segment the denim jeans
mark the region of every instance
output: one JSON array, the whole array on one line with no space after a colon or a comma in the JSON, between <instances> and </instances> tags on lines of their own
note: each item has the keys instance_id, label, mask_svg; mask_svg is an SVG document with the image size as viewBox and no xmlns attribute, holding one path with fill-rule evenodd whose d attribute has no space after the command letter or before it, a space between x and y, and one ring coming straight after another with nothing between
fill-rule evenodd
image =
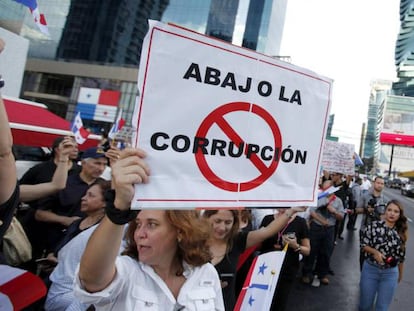
<instances>
[{"instance_id":1,"label":"denim jeans","mask_svg":"<svg viewBox=\"0 0 414 311\"><path fill-rule=\"evenodd\" d=\"M371 311L374 304L375 297L376 297L375 310L378 311L387 311L392 301L394 293L398 283L398 267L382 269L369 263L366 259L362 269L360 283L360 294L359 311Z\"/></svg>"},{"instance_id":2,"label":"denim jeans","mask_svg":"<svg viewBox=\"0 0 414 311\"><path fill-rule=\"evenodd\" d=\"M311 276L314 265L315 265L315 273L321 278L325 277L328 273L330 266L330 259L333 249L334 242L335 226L328 227L317 225L316 223L312 222L310 226L309 236L310 236L311 251L309 256L305 256L303 270L303 276Z\"/></svg>"}]
</instances>

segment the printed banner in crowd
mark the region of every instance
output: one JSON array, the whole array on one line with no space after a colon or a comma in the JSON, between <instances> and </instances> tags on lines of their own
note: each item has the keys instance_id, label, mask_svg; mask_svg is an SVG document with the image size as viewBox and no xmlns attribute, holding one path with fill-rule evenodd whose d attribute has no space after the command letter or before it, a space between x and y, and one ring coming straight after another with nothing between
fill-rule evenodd
<instances>
[{"instance_id":1,"label":"printed banner in crowd","mask_svg":"<svg viewBox=\"0 0 414 311\"><path fill-rule=\"evenodd\" d=\"M148 153L147 161L151 169L150 183L139 186L133 206L137 208L192 208L196 207L277 206L316 205L317 195L318 175L331 100L332 80L300 67L172 25L151 21L149 31L143 43L138 81L139 96L133 118L133 125L137 130L134 143Z\"/></svg>"},{"instance_id":2,"label":"printed banner in crowd","mask_svg":"<svg viewBox=\"0 0 414 311\"><path fill-rule=\"evenodd\" d=\"M353 144L349 144L332 141L326 140L323 152L322 166L323 170L334 172L341 173L345 175L355 175L355 149Z\"/></svg>"},{"instance_id":3,"label":"printed banner in crowd","mask_svg":"<svg viewBox=\"0 0 414 311\"><path fill-rule=\"evenodd\" d=\"M120 98L120 91L105 90L90 88L81 87L79 93L76 110L76 112L81 112L83 119L102 121L112 123L114 122Z\"/></svg>"}]
</instances>

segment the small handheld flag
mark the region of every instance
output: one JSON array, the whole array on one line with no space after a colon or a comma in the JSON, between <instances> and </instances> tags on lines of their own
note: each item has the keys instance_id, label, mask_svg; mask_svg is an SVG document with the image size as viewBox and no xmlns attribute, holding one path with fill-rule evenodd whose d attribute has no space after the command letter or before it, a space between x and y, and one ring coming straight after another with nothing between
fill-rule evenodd
<instances>
[{"instance_id":1,"label":"small handheld flag","mask_svg":"<svg viewBox=\"0 0 414 311\"><path fill-rule=\"evenodd\" d=\"M89 131L88 131L83 127L83 123L82 121L80 112L78 112L74 120L71 125L71 130L73 134L74 132L75 139L78 144L83 144L86 140L89 135Z\"/></svg>"},{"instance_id":2,"label":"small handheld flag","mask_svg":"<svg viewBox=\"0 0 414 311\"><path fill-rule=\"evenodd\" d=\"M108 134L108 138L112 139L111 140L115 139L116 134L121 130L125 123L125 121L122 117L122 108L120 108L118 112L118 114L114 124L113 125Z\"/></svg>"},{"instance_id":3,"label":"small handheld flag","mask_svg":"<svg viewBox=\"0 0 414 311\"><path fill-rule=\"evenodd\" d=\"M331 194L336 192L337 191L342 187L340 186L337 187L331 186L325 190L319 192L318 195L318 200Z\"/></svg>"},{"instance_id":4,"label":"small handheld flag","mask_svg":"<svg viewBox=\"0 0 414 311\"><path fill-rule=\"evenodd\" d=\"M364 164L364 163L359 155L355 152L354 155L355 161L355 165L359 166L363 166Z\"/></svg>"},{"instance_id":5,"label":"small handheld flag","mask_svg":"<svg viewBox=\"0 0 414 311\"><path fill-rule=\"evenodd\" d=\"M17 2L29 8L32 15L36 24L41 32L46 35L50 36L44 14L40 13L37 2L36 0L14 0Z\"/></svg>"},{"instance_id":6,"label":"small handheld flag","mask_svg":"<svg viewBox=\"0 0 414 311\"><path fill-rule=\"evenodd\" d=\"M269 310L270 308L273 297L287 249L286 246L283 251L276 251L270 252L257 256L253 262L237 301L234 311L246 311L244 310L256 311Z\"/></svg>"}]
</instances>

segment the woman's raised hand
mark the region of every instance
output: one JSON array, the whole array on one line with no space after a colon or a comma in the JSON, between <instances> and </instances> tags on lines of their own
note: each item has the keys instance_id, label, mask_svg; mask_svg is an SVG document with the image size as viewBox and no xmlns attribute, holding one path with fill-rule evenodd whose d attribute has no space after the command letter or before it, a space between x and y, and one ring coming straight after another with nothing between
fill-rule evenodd
<instances>
[{"instance_id":1,"label":"woman's raised hand","mask_svg":"<svg viewBox=\"0 0 414 311\"><path fill-rule=\"evenodd\" d=\"M114 203L115 207L121 210L126 210L130 208L130 204L134 195L134 184L147 183L149 180L150 171L147 164L144 160L146 154L142 149L126 148L120 152L118 160L114 164L112 168L112 186L116 194Z\"/></svg>"}]
</instances>

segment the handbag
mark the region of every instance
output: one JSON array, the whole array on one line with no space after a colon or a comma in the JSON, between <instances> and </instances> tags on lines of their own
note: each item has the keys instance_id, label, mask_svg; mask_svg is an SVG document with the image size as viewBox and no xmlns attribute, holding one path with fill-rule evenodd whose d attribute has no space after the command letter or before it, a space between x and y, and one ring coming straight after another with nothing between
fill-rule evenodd
<instances>
[{"instance_id":1,"label":"handbag","mask_svg":"<svg viewBox=\"0 0 414 311\"><path fill-rule=\"evenodd\" d=\"M13 217L9 227L8 227L3 238L3 254L8 264L14 266L18 266L32 259L32 247L30 242L22 226L16 217Z\"/></svg>"}]
</instances>

